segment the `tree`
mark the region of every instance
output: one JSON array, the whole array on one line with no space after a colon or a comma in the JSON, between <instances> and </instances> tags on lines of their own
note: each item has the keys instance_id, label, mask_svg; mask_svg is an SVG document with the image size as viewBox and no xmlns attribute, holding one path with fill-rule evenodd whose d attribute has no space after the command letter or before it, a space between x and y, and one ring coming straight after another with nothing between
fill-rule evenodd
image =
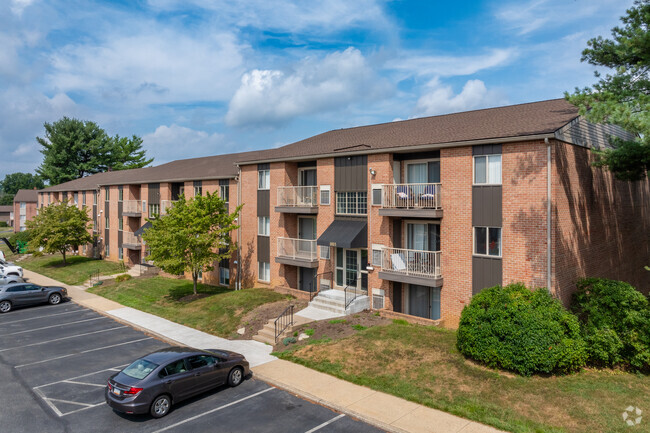
<instances>
[{"instance_id":1,"label":"tree","mask_svg":"<svg viewBox=\"0 0 650 433\"><path fill-rule=\"evenodd\" d=\"M637 0L621 19L625 26L612 29L612 39L604 39L599 36L588 41L588 48L583 51L581 60L596 66L606 67L614 70L613 74L608 74L603 77L596 71L595 76L600 80L591 87L580 89L576 88L573 94L565 93L565 97L572 103L580 108L580 113L593 122L605 122L620 126L628 131L638 135L638 139L627 141L616 138L612 139L613 149L596 150L597 159L595 165L608 167L619 180L634 181L645 179L650 166L650 35L650 0Z\"/></svg>"},{"instance_id":2,"label":"tree","mask_svg":"<svg viewBox=\"0 0 650 433\"><path fill-rule=\"evenodd\" d=\"M167 214L158 218L150 219L152 226L143 233L142 237L150 249L149 259L154 261L155 265L172 274L179 274L183 272L191 273L193 281L193 292L197 295L197 281L200 272L210 271L214 269L214 263L230 256L237 246L231 241L230 233L239 227L235 222L239 214L241 205L230 215L225 202L216 194L207 193L207 196L198 196L187 201L183 195L172 207L167 209Z\"/></svg>"},{"instance_id":3,"label":"tree","mask_svg":"<svg viewBox=\"0 0 650 433\"><path fill-rule=\"evenodd\" d=\"M11 205L13 202L13 198L19 189L40 189L44 188L44 183L41 178L30 173L24 173L18 172L6 175L3 181L0 181L0 205Z\"/></svg>"},{"instance_id":4,"label":"tree","mask_svg":"<svg viewBox=\"0 0 650 433\"><path fill-rule=\"evenodd\" d=\"M37 137L37 141L42 146L41 153L45 156L41 165L36 172L51 185L58 184L111 169L118 170L144 167L154 160L145 158L145 152L142 148L142 140L135 135L130 139L117 136L112 138L94 122L64 117L53 123L45 123L44 127L46 131L45 138Z\"/></svg>"},{"instance_id":5,"label":"tree","mask_svg":"<svg viewBox=\"0 0 650 433\"><path fill-rule=\"evenodd\" d=\"M37 216L26 224L31 234L31 242L44 249L48 253L60 252L63 256L63 264L66 265L66 253L68 249L92 242L92 237L88 231L92 226L85 206L81 209L66 201L40 208Z\"/></svg>"}]
</instances>

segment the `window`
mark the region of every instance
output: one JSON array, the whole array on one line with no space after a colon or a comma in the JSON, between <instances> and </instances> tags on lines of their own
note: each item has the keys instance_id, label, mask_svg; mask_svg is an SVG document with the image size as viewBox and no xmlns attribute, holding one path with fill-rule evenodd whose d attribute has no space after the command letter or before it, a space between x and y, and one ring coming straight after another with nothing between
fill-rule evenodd
<instances>
[{"instance_id":1,"label":"window","mask_svg":"<svg viewBox=\"0 0 650 433\"><path fill-rule=\"evenodd\" d=\"M164 377L180 373L186 372L187 370L185 364L185 360L181 359L170 364L165 367L159 374L160 377Z\"/></svg>"},{"instance_id":2,"label":"window","mask_svg":"<svg viewBox=\"0 0 650 433\"><path fill-rule=\"evenodd\" d=\"M123 201L123 186L118 186L118 201Z\"/></svg>"},{"instance_id":3,"label":"window","mask_svg":"<svg viewBox=\"0 0 650 433\"><path fill-rule=\"evenodd\" d=\"M21 211L26 209L26 202L20 202L20 207Z\"/></svg>"},{"instance_id":4,"label":"window","mask_svg":"<svg viewBox=\"0 0 650 433\"><path fill-rule=\"evenodd\" d=\"M105 257L109 257L110 254L109 245L106 245L105 248Z\"/></svg>"},{"instance_id":5,"label":"window","mask_svg":"<svg viewBox=\"0 0 650 433\"><path fill-rule=\"evenodd\" d=\"M258 173L258 189L261 190L266 190L270 189L270 170L259 170Z\"/></svg>"},{"instance_id":6,"label":"window","mask_svg":"<svg viewBox=\"0 0 650 433\"><path fill-rule=\"evenodd\" d=\"M265 282L269 282L270 280L270 263L266 262L258 262L258 270L259 274L258 279L261 281Z\"/></svg>"},{"instance_id":7,"label":"window","mask_svg":"<svg viewBox=\"0 0 650 433\"><path fill-rule=\"evenodd\" d=\"M150 203L149 206L149 216L152 217L156 217L160 215L160 205L158 204L154 204Z\"/></svg>"},{"instance_id":8,"label":"window","mask_svg":"<svg viewBox=\"0 0 650 433\"><path fill-rule=\"evenodd\" d=\"M225 201L227 204L229 201L229 185L227 184L220 184L220 195L221 199Z\"/></svg>"},{"instance_id":9,"label":"window","mask_svg":"<svg viewBox=\"0 0 650 433\"><path fill-rule=\"evenodd\" d=\"M198 355L187 358L187 361L191 369L196 369L208 366L216 363L214 357L207 355Z\"/></svg>"},{"instance_id":10,"label":"window","mask_svg":"<svg viewBox=\"0 0 650 433\"><path fill-rule=\"evenodd\" d=\"M105 228L108 229L109 229L109 218L107 215L105 218Z\"/></svg>"},{"instance_id":11,"label":"window","mask_svg":"<svg viewBox=\"0 0 650 433\"><path fill-rule=\"evenodd\" d=\"M501 184L501 154L491 155L474 156L474 184Z\"/></svg>"},{"instance_id":12,"label":"window","mask_svg":"<svg viewBox=\"0 0 650 433\"><path fill-rule=\"evenodd\" d=\"M383 245L379 245L373 244L372 247L372 266L379 267L383 266L382 265L383 251L384 246Z\"/></svg>"},{"instance_id":13,"label":"window","mask_svg":"<svg viewBox=\"0 0 650 433\"><path fill-rule=\"evenodd\" d=\"M229 269L227 268L220 267L219 270L219 283L222 285L229 286L230 282L229 278Z\"/></svg>"},{"instance_id":14,"label":"window","mask_svg":"<svg viewBox=\"0 0 650 433\"><path fill-rule=\"evenodd\" d=\"M382 186L380 185L372 185L372 205L375 206L381 206L382 204Z\"/></svg>"},{"instance_id":15,"label":"window","mask_svg":"<svg viewBox=\"0 0 650 433\"><path fill-rule=\"evenodd\" d=\"M320 188L320 204L323 205L330 205L330 185L321 185Z\"/></svg>"},{"instance_id":16,"label":"window","mask_svg":"<svg viewBox=\"0 0 650 433\"><path fill-rule=\"evenodd\" d=\"M78 205L78 193L74 193L73 196L73 200L75 205Z\"/></svg>"},{"instance_id":17,"label":"window","mask_svg":"<svg viewBox=\"0 0 650 433\"><path fill-rule=\"evenodd\" d=\"M336 192L337 204L336 214L359 215L363 215L367 214L367 192Z\"/></svg>"},{"instance_id":18,"label":"window","mask_svg":"<svg viewBox=\"0 0 650 433\"><path fill-rule=\"evenodd\" d=\"M96 205L98 201L98 195L99 193L95 191L93 194L93 204L95 204Z\"/></svg>"},{"instance_id":19,"label":"window","mask_svg":"<svg viewBox=\"0 0 650 433\"><path fill-rule=\"evenodd\" d=\"M489 227L474 227L474 255L484 255L488 256L501 257L501 228Z\"/></svg>"},{"instance_id":20,"label":"window","mask_svg":"<svg viewBox=\"0 0 650 433\"><path fill-rule=\"evenodd\" d=\"M194 187L194 196L201 196L202 194L202 181L194 181L193 185Z\"/></svg>"},{"instance_id":21,"label":"window","mask_svg":"<svg viewBox=\"0 0 650 433\"><path fill-rule=\"evenodd\" d=\"M330 248L329 246L321 245L319 246L320 250L320 259L327 260L331 259L330 258Z\"/></svg>"},{"instance_id":22,"label":"window","mask_svg":"<svg viewBox=\"0 0 650 433\"><path fill-rule=\"evenodd\" d=\"M119 260L123 260L123 250L124 249L120 248L118 250L118 258Z\"/></svg>"},{"instance_id":23,"label":"window","mask_svg":"<svg viewBox=\"0 0 650 433\"><path fill-rule=\"evenodd\" d=\"M118 221L118 230L122 231L123 229L123 218L119 218Z\"/></svg>"},{"instance_id":24,"label":"window","mask_svg":"<svg viewBox=\"0 0 650 433\"><path fill-rule=\"evenodd\" d=\"M82 192L82 205L86 206L86 192L84 192L86 191Z\"/></svg>"},{"instance_id":25,"label":"window","mask_svg":"<svg viewBox=\"0 0 650 433\"><path fill-rule=\"evenodd\" d=\"M270 232L270 218L267 216L260 216L262 217L258 217L258 235L267 236L269 236Z\"/></svg>"},{"instance_id":26,"label":"window","mask_svg":"<svg viewBox=\"0 0 650 433\"><path fill-rule=\"evenodd\" d=\"M108 186L106 186L105 189L105 201L109 201L110 194L110 190Z\"/></svg>"}]
</instances>

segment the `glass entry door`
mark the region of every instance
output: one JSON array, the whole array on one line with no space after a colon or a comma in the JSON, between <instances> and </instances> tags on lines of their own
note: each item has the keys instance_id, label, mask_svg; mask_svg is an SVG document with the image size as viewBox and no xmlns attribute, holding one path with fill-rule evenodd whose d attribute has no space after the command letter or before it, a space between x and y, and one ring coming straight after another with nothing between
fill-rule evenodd
<instances>
[{"instance_id":1,"label":"glass entry door","mask_svg":"<svg viewBox=\"0 0 650 433\"><path fill-rule=\"evenodd\" d=\"M367 249L349 249L337 248L336 267L336 282L337 286L344 288L348 286L353 287L359 290L367 290L368 277L367 272Z\"/></svg>"}]
</instances>

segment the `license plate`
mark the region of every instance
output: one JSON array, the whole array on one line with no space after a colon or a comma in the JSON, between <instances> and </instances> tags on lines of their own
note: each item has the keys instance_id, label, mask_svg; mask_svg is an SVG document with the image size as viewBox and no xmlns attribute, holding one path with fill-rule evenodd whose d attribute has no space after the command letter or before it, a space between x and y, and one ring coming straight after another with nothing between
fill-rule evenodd
<instances>
[{"instance_id":1,"label":"license plate","mask_svg":"<svg viewBox=\"0 0 650 433\"><path fill-rule=\"evenodd\" d=\"M112 391L115 395L119 396L121 395L121 391L119 389L113 388L113 391Z\"/></svg>"}]
</instances>

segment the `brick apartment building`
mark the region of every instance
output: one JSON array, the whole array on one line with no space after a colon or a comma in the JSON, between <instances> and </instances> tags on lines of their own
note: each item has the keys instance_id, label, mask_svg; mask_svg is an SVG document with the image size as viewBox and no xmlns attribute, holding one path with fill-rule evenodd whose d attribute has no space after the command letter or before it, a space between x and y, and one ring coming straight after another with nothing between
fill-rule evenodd
<instances>
[{"instance_id":1,"label":"brick apartment building","mask_svg":"<svg viewBox=\"0 0 650 433\"><path fill-rule=\"evenodd\" d=\"M650 254L650 181L631 183L616 181L607 170L592 167L591 148L607 147L609 135L625 137L627 133L614 126L589 124L566 100L554 100L330 131L277 149L176 161L155 167L99 174L41 190L40 206L71 197L82 206L81 194L86 193L98 240L91 253L135 265L144 258L146 247L137 236L150 216L162 213L181 191L188 197L207 191L220 191L230 197L230 210L243 203L239 232L232 237L240 244L239 260L229 260L204 277L205 283L263 285L300 294L321 290L313 303L341 309L341 293L344 313L363 308L383 309L392 314L453 327L471 296L486 287L520 281L532 287L546 287L567 305L576 280L587 275L626 280L642 290L650 290L650 274L642 268Z\"/></svg>"},{"instance_id":2,"label":"brick apartment building","mask_svg":"<svg viewBox=\"0 0 650 433\"><path fill-rule=\"evenodd\" d=\"M14 197L13 207L14 223L14 232L22 231L26 230L26 221L33 219L37 213L37 204L39 191L35 190L22 189L17 191L16 195Z\"/></svg>"},{"instance_id":3,"label":"brick apartment building","mask_svg":"<svg viewBox=\"0 0 650 433\"><path fill-rule=\"evenodd\" d=\"M13 205L2 205L4 206L0 206L0 222L6 222L8 227L13 227L13 213L14 209Z\"/></svg>"}]
</instances>

